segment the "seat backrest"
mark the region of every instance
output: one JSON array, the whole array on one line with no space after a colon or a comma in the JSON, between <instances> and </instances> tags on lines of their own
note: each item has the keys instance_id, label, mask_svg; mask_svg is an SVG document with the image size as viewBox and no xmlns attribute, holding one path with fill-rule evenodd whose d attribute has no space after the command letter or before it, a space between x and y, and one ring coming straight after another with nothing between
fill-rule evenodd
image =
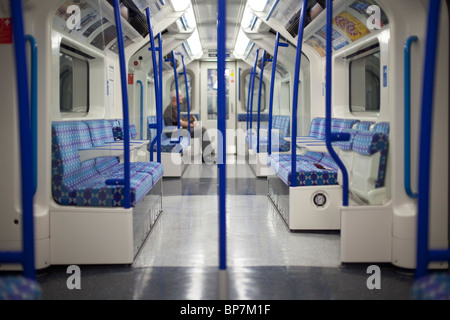
<instances>
[{"instance_id":1,"label":"seat backrest","mask_svg":"<svg viewBox=\"0 0 450 320\"><path fill-rule=\"evenodd\" d=\"M380 133L388 135L390 134L390 123L386 122L381 122L376 124L375 124L372 130L373 132Z\"/></svg>"},{"instance_id":2,"label":"seat backrest","mask_svg":"<svg viewBox=\"0 0 450 320\"><path fill-rule=\"evenodd\" d=\"M326 139L325 138L325 118L314 118L311 122L310 130L309 132L309 136L322 140Z\"/></svg>"},{"instance_id":3,"label":"seat backrest","mask_svg":"<svg viewBox=\"0 0 450 320\"><path fill-rule=\"evenodd\" d=\"M353 119L332 119L332 131L333 133L338 132L342 132L343 130L352 129L354 125L360 122L359 120Z\"/></svg>"},{"instance_id":4,"label":"seat backrest","mask_svg":"<svg viewBox=\"0 0 450 320\"><path fill-rule=\"evenodd\" d=\"M385 186L386 173L388 154L388 146L389 142L387 134L372 132L362 131L356 134L353 144L353 150L355 154L353 169L352 189L357 192L358 195L366 199L369 199L369 192L383 187Z\"/></svg>"},{"instance_id":5,"label":"seat backrest","mask_svg":"<svg viewBox=\"0 0 450 320\"><path fill-rule=\"evenodd\" d=\"M89 121L84 121L88 126L93 145L95 147L102 146L106 143L114 142L113 127L110 120L87 120Z\"/></svg>"},{"instance_id":6,"label":"seat backrest","mask_svg":"<svg viewBox=\"0 0 450 320\"><path fill-rule=\"evenodd\" d=\"M273 116L272 128L279 131L279 135L280 134L284 136L288 136L290 133L290 116L286 116L276 115L277 116Z\"/></svg>"},{"instance_id":7,"label":"seat backrest","mask_svg":"<svg viewBox=\"0 0 450 320\"><path fill-rule=\"evenodd\" d=\"M90 149L94 147L92 143L88 125L84 122L80 121L73 121L69 122L52 122L52 185L55 199L59 203L64 202L64 190L67 191L84 180L88 180L97 175L98 173L95 167L95 160L91 160L80 162L78 150L83 149Z\"/></svg>"}]
</instances>

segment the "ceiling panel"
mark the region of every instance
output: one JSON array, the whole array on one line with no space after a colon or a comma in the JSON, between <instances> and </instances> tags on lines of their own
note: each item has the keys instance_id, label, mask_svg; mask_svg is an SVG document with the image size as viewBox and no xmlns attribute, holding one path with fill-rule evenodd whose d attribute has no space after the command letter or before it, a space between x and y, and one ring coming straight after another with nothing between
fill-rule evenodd
<instances>
[{"instance_id":1,"label":"ceiling panel","mask_svg":"<svg viewBox=\"0 0 450 320\"><path fill-rule=\"evenodd\" d=\"M207 51L211 49L217 49L217 1L211 0L191 0L196 18L203 49ZM240 22L242 18L244 7L245 9L246 0L227 0L227 38L226 45L227 49L232 51L234 47L240 26Z\"/></svg>"}]
</instances>

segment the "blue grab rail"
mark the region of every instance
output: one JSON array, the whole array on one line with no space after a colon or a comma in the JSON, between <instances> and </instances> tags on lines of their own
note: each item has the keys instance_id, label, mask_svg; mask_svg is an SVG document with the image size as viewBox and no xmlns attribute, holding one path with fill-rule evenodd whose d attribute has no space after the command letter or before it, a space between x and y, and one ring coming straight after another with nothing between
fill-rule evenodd
<instances>
[{"instance_id":1,"label":"blue grab rail","mask_svg":"<svg viewBox=\"0 0 450 320\"><path fill-rule=\"evenodd\" d=\"M275 0L275 1L270 9L270 10L266 18L266 21L269 21L272 15L279 3L279 0Z\"/></svg>"},{"instance_id":2,"label":"blue grab rail","mask_svg":"<svg viewBox=\"0 0 450 320\"><path fill-rule=\"evenodd\" d=\"M297 135L297 117L298 103L299 89L298 87L300 75L301 60L303 40L303 34L305 22L308 0L304 0L303 5L299 27L296 60L294 79L294 86L292 116L292 142L291 151L292 149L291 158L291 170L292 174L291 183L292 188L297 186L297 182L295 178L297 170L297 149L296 145Z\"/></svg>"},{"instance_id":3,"label":"blue grab rail","mask_svg":"<svg viewBox=\"0 0 450 320\"><path fill-rule=\"evenodd\" d=\"M276 68L277 64L278 54L278 48L281 47L288 47L289 45L285 43L281 43L280 40L280 33L278 32L276 36L275 48L274 50L272 70L271 85L270 89L269 112L269 118L268 141L268 154L271 155L272 153L272 127L273 119L272 121L273 113L274 90L275 84Z\"/></svg>"},{"instance_id":4,"label":"blue grab rail","mask_svg":"<svg viewBox=\"0 0 450 320\"><path fill-rule=\"evenodd\" d=\"M22 229L22 233L23 247L21 252L0 252L0 263L22 263L24 276L35 281L36 276L35 267L34 234L34 213L33 208L34 184L29 181L30 177L33 177L33 164L28 160L33 158L32 153L33 148L32 143L30 121L30 104L26 50L25 46L24 23L22 7L22 1L10 1L11 11L13 23L13 39L14 47L18 102L19 133L20 145L20 163L21 183Z\"/></svg>"},{"instance_id":5,"label":"blue grab rail","mask_svg":"<svg viewBox=\"0 0 450 320\"><path fill-rule=\"evenodd\" d=\"M141 80L138 80L137 83L138 84L140 85L140 120L140 139L142 140L144 139L144 135L143 131L144 127L144 108L143 104L144 92L144 86Z\"/></svg>"},{"instance_id":6,"label":"blue grab rail","mask_svg":"<svg viewBox=\"0 0 450 320\"><path fill-rule=\"evenodd\" d=\"M125 209L130 209L131 207L130 165L130 154L129 113L127 81L126 68L123 37L121 17L120 11L119 0L114 0L114 12L118 44L121 77L122 97L123 108L124 136L124 195Z\"/></svg>"},{"instance_id":7,"label":"blue grab rail","mask_svg":"<svg viewBox=\"0 0 450 320\"><path fill-rule=\"evenodd\" d=\"M172 62L173 66L175 83L175 87L177 100L177 118L178 138L178 142L181 142L181 119L179 97L179 91L178 76L176 62L174 51L172 50L171 52L172 58L164 60L167 62Z\"/></svg>"},{"instance_id":8,"label":"blue grab rail","mask_svg":"<svg viewBox=\"0 0 450 320\"><path fill-rule=\"evenodd\" d=\"M217 61L218 79L218 126L219 134L222 134L222 139L219 139L218 147L219 153L218 161L219 181L219 240L220 238L219 258L220 270L227 270L226 235L226 188L227 184L226 177L226 120L227 116L226 103L226 81L225 77L226 43L226 20L227 15L226 10L227 7L226 0L218 0L218 24L217 28L218 40L218 57Z\"/></svg>"},{"instance_id":9,"label":"blue grab rail","mask_svg":"<svg viewBox=\"0 0 450 320\"><path fill-rule=\"evenodd\" d=\"M256 78L257 73L256 72L257 68L257 64L259 56L259 53L260 49L257 49L256 54L253 70L253 76L251 88L251 92L248 94L251 94L250 111L249 109L250 115L250 120L249 118L250 123L249 130L250 136L249 143L251 151L253 148L252 141L252 137L253 117L253 108L254 90L254 86Z\"/></svg>"},{"instance_id":10,"label":"blue grab rail","mask_svg":"<svg viewBox=\"0 0 450 320\"><path fill-rule=\"evenodd\" d=\"M30 43L31 55L31 93L30 91L31 99L31 125L32 139L33 171L33 189L35 194L37 190L37 167L38 159L37 161L38 143L38 79L38 46L36 41L34 37L30 35L26 35L25 40Z\"/></svg>"},{"instance_id":11,"label":"blue grab rail","mask_svg":"<svg viewBox=\"0 0 450 320\"><path fill-rule=\"evenodd\" d=\"M429 207L431 154L432 142L433 111L437 50L439 30L440 8L441 0L430 0L429 2L425 57L425 65L423 87L421 123L420 144L419 177L418 223L417 242L417 267L415 275L417 279L423 277L428 273L428 264L433 261L450 261L450 250L429 250Z\"/></svg>"},{"instance_id":12,"label":"blue grab rail","mask_svg":"<svg viewBox=\"0 0 450 320\"><path fill-rule=\"evenodd\" d=\"M263 79L265 66L265 62L270 62L273 60L271 59L267 59L266 56L266 51L264 50L262 58L260 77L259 91L258 106L257 127L257 153L260 153L260 142L261 114L261 109L262 91Z\"/></svg>"},{"instance_id":13,"label":"blue grab rail","mask_svg":"<svg viewBox=\"0 0 450 320\"><path fill-rule=\"evenodd\" d=\"M191 125L190 112L190 108L189 89L189 85L188 83L187 72L184 57L183 55L182 55L183 73L180 73L180 75L184 75L185 80L186 92L187 105L188 121L188 126L189 134L191 134Z\"/></svg>"},{"instance_id":14,"label":"blue grab rail","mask_svg":"<svg viewBox=\"0 0 450 320\"><path fill-rule=\"evenodd\" d=\"M162 37L161 33L158 34L159 52L159 56L158 54L159 60L159 87L160 91L159 98L159 105L157 106L159 109L159 114L158 112L159 120L158 125L159 135L157 136L161 137L163 129L163 91L164 93L163 86L163 44ZM158 139L158 162L161 163L161 139Z\"/></svg>"},{"instance_id":15,"label":"blue grab rail","mask_svg":"<svg viewBox=\"0 0 450 320\"><path fill-rule=\"evenodd\" d=\"M346 207L349 205L349 178L347 169L333 148L332 143L338 141L348 141L350 138L350 134L346 133L341 133L333 134L332 131L332 49L333 7L332 0L327 0L327 31L326 38L327 42L326 51L326 144L328 151L338 166L341 171L343 179L343 206Z\"/></svg>"},{"instance_id":16,"label":"blue grab rail","mask_svg":"<svg viewBox=\"0 0 450 320\"><path fill-rule=\"evenodd\" d=\"M160 47L156 49L154 38L153 30L151 22L151 16L150 9L148 6L146 9L147 22L149 30L150 43L151 47L149 49L152 53L152 58L154 81L155 93L155 97L157 116L156 118L157 124L156 123L157 134L154 140L151 144L150 149L150 160L153 161L153 149L156 142L157 144L157 161L161 164L161 145L162 125L161 116L162 100L162 96L160 88L159 89L160 83L158 77L158 67L156 57L156 51L162 52L161 40L159 35L159 41ZM160 69L162 69L162 65L160 62Z\"/></svg>"},{"instance_id":17,"label":"blue grab rail","mask_svg":"<svg viewBox=\"0 0 450 320\"><path fill-rule=\"evenodd\" d=\"M414 199L418 199L418 194L412 191L411 182L411 47L413 43L418 41L418 36L410 36L406 41L404 48L404 57L405 61L404 72L405 87L404 100L405 105L404 106L404 151L405 155L404 166L404 187L407 194L410 198Z\"/></svg>"},{"instance_id":18,"label":"blue grab rail","mask_svg":"<svg viewBox=\"0 0 450 320\"><path fill-rule=\"evenodd\" d=\"M251 94L251 89L253 78L253 67L251 67L249 82L248 94L247 101L247 116L246 120L247 128L247 132L249 131L250 125L250 108Z\"/></svg>"}]
</instances>

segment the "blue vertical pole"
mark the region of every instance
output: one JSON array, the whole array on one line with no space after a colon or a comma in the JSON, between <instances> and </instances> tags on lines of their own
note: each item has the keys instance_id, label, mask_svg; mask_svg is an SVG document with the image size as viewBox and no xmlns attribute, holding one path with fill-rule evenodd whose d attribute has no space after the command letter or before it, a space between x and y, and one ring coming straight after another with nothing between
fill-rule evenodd
<instances>
[{"instance_id":1,"label":"blue vertical pole","mask_svg":"<svg viewBox=\"0 0 450 320\"><path fill-rule=\"evenodd\" d=\"M416 278L420 278L428 273L428 265L430 261L429 242L429 207L431 154L432 140L432 130L435 75L437 51L437 46L439 31L440 6L441 0L429 0L427 33L425 53L425 65L423 86L422 107L421 123L420 144L419 183L418 218L417 260Z\"/></svg>"},{"instance_id":2,"label":"blue vertical pole","mask_svg":"<svg viewBox=\"0 0 450 320\"><path fill-rule=\"evenodd\" d=\"M253 79L251 87L251 92L250 113L250 128L249 126L250 132L250 139L249 143L250 145L250 149L253 149L252 137L253 119L253 108L254 90L254 86L256 78L257 72L256 74L257 66L257 62L259 57L259 53L260 49L257 49L256 54L253 70Z\"/></svg>"},{"instance_id":3,"label":"blue vertical pole","mask_svg":"<svg viewBox=\"0 0 450 320\"><path fill-rule=\"evenodd\" d=\"M405 90L404 97L405 101L404 112L404 137L405 135L404 148L405 157L404 164L404 187L407 194L410 198L414 199L418 199L418 194L413 192L411 186L411 49L412 43L418 41L418 36L412 36L407 39L404 48L404 53L405 63L404 70Z\"/></svg>"},{"instance_id":4,"label":"blue vertical pole","mask_svg":"<svg viewBox=\"0 0 450 320\"><path fill-rule=\"evenodd\" d=\"M16 261L22 263L24 270L24 274L27 278L34 279L36 275L35 270L34 233L34 216L33 208L34 186L29 180L33 175L33 167L29 159L32 159L32 145L30 121L30 104L27 62L25 42L23 12L22 7L22 1L14 0L16 1L10 1L13 25L13 33L16 73L16 77L18 94L18 109L20 137L21 178L22 198L22 224L23 254L12 255L22 261Z\"/></svg>"},{"instance_id":5,"label":"blue vertical pole","mask_svg":"<svg viewBox=\"0 0 450 320\"><path fill-rule=\"evenodd\" d=\"M185 64L184 56L182 54L182 60L183 68L184 72L183 72L185 80L186 92L187 105L188 119L188 126L189 134L191 134L191 129L190 110L190 104L189 91L189 87L187 75L187 72Z\"/></svg>"},{"instance_id":6,"label":"blue vertical pole","mask_svg":"<svg viewBox=\"0 0 450 320\"><path fill-rule=\"evenodd\" d=\"M127 80L126 67L121 19L120 8L118 0L114 0L114 9L116 28L118 43L121 78L122 96L123 109L124 131L124 195L125 209L131 209L131 202L130 183L131 185L130 176L130 145L129 122L129 108L128 101Z\"/></svg>"},{"instance_id":7,"label":"blue vertical pole","mask_svg":"<svg viewBox=\"0 0 450 320\"><path fill-rule=\"evenodd\" d=\"M30 91L31 99L31 125L32 139L33 171L33 189L35 194L37 190L37 167L38 159L37 161L38 145L38 81L38 48L37 43L34 37L30 35L27 35L26 38L30 45L31 51L31 93Z\"/></svg>"},{"instance_id":8,"label":"blue vertical pole","mask_svg":"<svg viewBox=\"0 0 450 320\"><path fill-rule=\"evenodd\" d=\"M326 51L326 144L328 151L340 169L343 177L343 206L349 206L349 181L348 172L345 166L336 153L332 145L332 142L337 141L348 141L350 138L349 134L340 133L333 136L331 129L332 129L332 31L333 25L332 21L333 17L333 7L332 0L327 0L327 22L326 26L327 32L326 38L327 42Z\"/></svg>"},{"instance_id":9,"label":"blue vertical pole","mask_svg":"<svg viewBox=\"0 0 450 320\"><path fill-rule=\"evenodd\" d=\"M258 106L257 127L257 153L260 153L260 131L261 123L260 125L261 119L261 108L262 94L262 90L264 79L263 80L265 66L265 62L269 62L273 60L269 59L266 59L266 52L264 49L262 60L261 71L260 76L259 93Z\"/></svg>"},{"instance_id":10,"label":"blue vertical pole","mask_svg":"<svg viewBox=\"0 0 450 320\"><path fill-rule=\"evenodd\" d=\"M249 131L250 125L249 126L250 120L250 109L251 93L251 89L253 78L253 68L252 66L250 73L249 84L247 102L247 116L246 120L247 124L247 132Z\"/></svg>"},{"instance_id":11,"label":"blue vertical pole","mask_svg":"<svg viewBox=\"0 0 450 320\"><path fill-rule=\"evenodd\" d=\"M164 122L163 115L163 73L163 50L162 37L161 33L158 34L159 52L158 56L159 60L159 97L157 106L158 110L157 117L159 118L158 123L158 145L157 147L158 155L157 162L162 163L161 157L162 149L162 143L161 139L163 128L163 120Z\"/></svg>"},{"instance_id":12,"label":"blue vertical pole","mask_svg":"<svg viewBox=\"0 0 450 320\"><path fill-rule=\"evenodd\" d=\"M292 150L291 159L291 169L292 175L291 184L292 188L297 186L296 177L296 162L297 149L296 145L297 133L297 112L298 108L299 86L300 73L303 38L304 24L306 15L308 0L303 0L303 7L301 13L301 19L299 24L298 41L297 45L296 62L294 78L293 108L292 109L292 141L291 152Z\"/></svg>"},{"instance_id":13,"label":"blue vertical pole","mask_svg":"<svg viewBox=\"0 0 450 320\"><path fill-rule=\"evenodd\" d=\"M138 80L137 82L140 86L140 139L143 140L143 139L144 133L143 135L144 129L144 109L143 104L144 90L144 86L141 80Z\"/></svg>"},{"instance_id":14,"label":"blue vertical pole","mask_svg":"<svg viewBox=\"0 0 450 320\"><path fill-rule=\"evenodd\" d=\"M222 286L220 295L222 299L227 299L227 279L226 272L227 268L226 223L226 187L227 183L226 178L226 122L227 115L226 104L226 80L225 76L226 64L226 15L226 0L218 0L218 24L217 28L218 40L218 58L217 62L218 76L218 129L223 138L219 140L218 148L219 148L218 168L219 174L219 255L220 283Z\"/></svg>"},{"instance_id":15,"label":"blue vertical pole","mask_svg":"<svg viewBox=\"0 0 450 320\"><path fill-rule=\"evenodd\" d=\"M273 111L274 91L275 81L277 61L278 57L278 49L280 46L284 47L288 47L288 44L284 43L280 43L280 33L278 32L276 36L275 48L274 50L272 70L271 85L270 89L269 112L269 117L268 140L268 154L271 155L272 153L272 135Z\"/></svg>"},{"instance_id":16,"label":"blue vertical pole","mask_svg":"<svg viewBox=\"0 0 450 320\"><path fill-rule=\"evenodd\" d=\"M156 51L157 49L155 45L153 29L151 22L151 14L150 9L148 6L146 9L147 22L149 30L150 43L151 47L149 49L152 53L153 74L154 78L155 95L157 126L157 147L158 157L157 161L161 164L161 146L162 124L161 118L162 116L161 107L162 101L161 92L159 87L160 83L158 77L158 67L156 57ZM149 151L153 154L153 145ZM161 51L161 47L158 49Z\"/></svg>"},{"instance_id":17,"label":"blue vertical pole","mask_svg":"<svg viewBox=\"0 0 450 320\"><path fill-rule=\"evenodd\" d=\"M180 133L181 127L181 123L180 125L181 119L180 111L179 94L178 76L177 69L175 55L173 51L170 53L172 54L172 58L170 59L166 59L167 62L172 62L173 64L174 73L175 83L176 92L177 102L177 119L178 137L178 141L180 141L181 137L181 131Z\"/></svg>"}]
</instances>

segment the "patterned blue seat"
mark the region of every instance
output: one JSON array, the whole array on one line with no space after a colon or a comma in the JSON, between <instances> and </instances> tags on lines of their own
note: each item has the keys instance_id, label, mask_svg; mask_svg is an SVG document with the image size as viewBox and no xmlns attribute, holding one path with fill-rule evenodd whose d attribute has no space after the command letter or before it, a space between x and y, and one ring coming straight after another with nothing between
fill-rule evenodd
<instances>
[{"instance_id":1,"label":"patterned blue seat","mask_svg":"<svg viewBox=\"0 0 450 320\"><path fill-rule=\"evenodd\" d=\"M306 186L315 186L336 185L338 172L336 170L328 168L320 168L313 163L299 158L296 164L296 174L294 178L298 187ZM292 185L291 181L292 181L291 161L288 155L282 155L281 161L276 161L273 157L269 160L270 166L284 183L288 186Z\"/></svg>"},{"instance_id":2,"label":"patterned blue seat","mask_svg":"<svg viewBox=\"0 0 450 320\"><path fill-rule=\"evenodd\" d=\"M354 171L355 178L352 185L357 189L360 195L366 195L371 190L384 187L385 183L386 170L387 166L389 140L387 135L385 134L374 132L365 132L363 131L358 133L355 137L353 145L353 150L359 157L355 158ZM376 157L376 155L379 156L379 162Z\"/></svg>"},{"instance_id":3,"label":"patterned blue seat","mask_svg":"<svg viewBox=\"0 0 450 320\"><path fill-rule=\"evenodd\" d=\"M114 124L112 128L113 137L115 141L123 140L124 138L123 121L119 121L117 120L112 123ZM133 123L129 125L129 130L130 138L133 139L137 139L138 135L136 127Z\"/></svg>"},{"instance_id":4,"label":"patterned blue seat","mask_svg":"<svg viewBox=\"0 0 450 320\"><path fill-rule=\"evenodd\" d=\"M118 163L117 158L101 158L80 162L78 149L91 149L93 145L88 125L84 122L53 122L52 127L52 186L53 196L56 202L62 205L106 207L124 207L124 186L106 184L107 180L118 180L123 179L123 165ZM131 168L131 198L133 207L145 196L156 183L162 175L163 169L161 165L156 163L132 163Z\"/></svg>"},{"instance_id":5,"label":"patterned blue seat","mask_svg":"<svg viewBox=\"0 0 450 320\"><path fill-rule=\"evenodd\" d=\"M41 289L39 285L36 281L29 279L23 276L4 276L0 278L0 300L39 300L42 294Z\"/></svg>"},{"instance_id":6,"label":"patterned blue seat","mask_svg":"<svg viewBox=\"0 0 450 320\"><path fill-rule=\"evenodd\" d=\"M326 119L318 117L313 119L311 123L310 129L309 136L321 140L325 140L326 136ZM353 128L357 124L361 121L354 119L332 119L332 124L331 131L334 133L338 133L346 131Z\"/></svg>"},{"instance_id":7,"label":"patterned blue seat","mask_svg":"<svg viewBox=\"0 0 450 320\"><path fill-rule=\"evenodd\" d=\"M390 124L387 122L382 122L375 124L372 131L377 133L381 133L387 135L389 135L390 131Z\"/></svg>"},{"instance_id":8,"label":"patterned blue seat","mask_svg":"<svg viewBox=\"0 0 450 320\"><path fill-rule=\"evenodd\" d=\"M350 134L350 139L351 140L347 141L336 142L335 145L339 147L341 150L346 151L352 151L353 149L353 145L354 139L357 133L363 131L369 131L371 126L374 122L368 122L365 121L357 123L355 129L344 128L341 132Z\"/></svg>"},{"instance_id":9,"label":"patterned blue seat","mask_svg":"<svg viewBox=\"0 0 450 320\"><path fill-rule=\"evenodd\" d=\"M180 137L180 142L175 143L171 141L171 137L166 134L162 134L161 139L161 153L169 153L173 152L176 146L180 152L189 146L189 140L184 137ZM150 142L147 147L149 152L151 147L151 143L156 137L157 133L157 129L151 129L147 126L148 127L147 132L147 138ZM149 116L147 120L147 124L155 124L157 121L156 116ZM155 144L153 150L155 152L157 152L157 144ZM167 127L163 124L163 129Z\"/></svg>"},{"instance_id":10,"label":"patterned blue seat","mask_svg":"<svg viewBox=\"0 0 450 320\"><path fill-rule=\"evenodd\" d=\"M238 122L247 122L248 116L246 113L244 114L238 114ZM261 123L262 122L268 122L269 120L269 114L265 113L261 113L260 116ZM253 122L257 122L258 118L258 114L257 113L253 113L251 117L251 121Z\"/></svg>"},{"instance_id":11,"label":"patterned blue seat","mask_svg":"<svg viewBox=\"0 0 450 320\"><path fill-rule=\"evenodd\" d=\"M93 145L95 147L102 146L106 143L111 143L115 141L113 133L113 126L109 120L90 120L86 121L83 121L87 124Z\"/></svg>"},{"instance_id":12,"label":"patterned blue seat","mask_svg":"<svg viewBox=\"0 0 450 320\"><path fill-rule=\"evenodd\" d=\"M434 272L417 280L414 284L413 289L413 298L417 300L450 300L450 276L448 273L438 272Z\"/></svg>"},{"instance_id":13,"label":"patterned blue seat","mask_svg":"<svg viewBox=\"0 0 450 320\"><path fill-rule=\"evenodd\" d=\"M290 130L290 116L285 116L277 115L273 116L272 129L272 152L286 152L290 151L291 146L289 142L285 141L284 138L289 136ZM268 152L268 138L267 134L265 135L260 134L260 152ZM254 133L246 136L246 142L254 148L256 148L257 144L257 134ZM251 144L249 143L251 139Z\"/></svg>"}]
</instances>

